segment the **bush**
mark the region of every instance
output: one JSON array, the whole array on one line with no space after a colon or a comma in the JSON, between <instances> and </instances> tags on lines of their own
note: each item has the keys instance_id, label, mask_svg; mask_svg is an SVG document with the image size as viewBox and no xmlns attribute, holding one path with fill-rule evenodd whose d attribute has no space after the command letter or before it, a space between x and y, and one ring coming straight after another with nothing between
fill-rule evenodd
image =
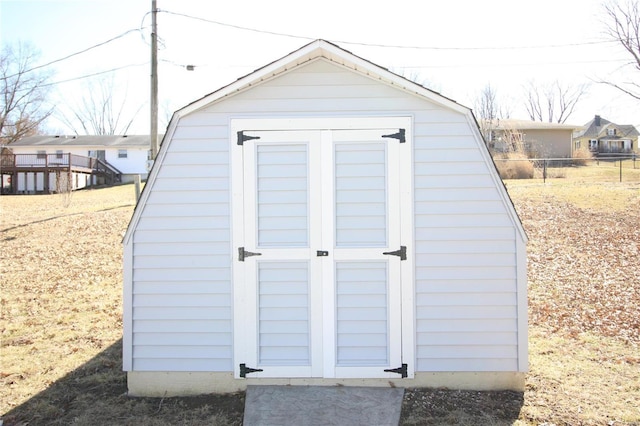
<instances>
[{"instance_id":1,"label":"bush","mask_svg":"<svg viewBox=\"0 0 640 426\"><path fill-rule=\"evenodd\" d=\"M495 162L501 179L530 179L534 177L534 167L532 162L524 153L518 152L512 152L508 153L498 155Z\"/></svg>"},{"instance_id":2,"label":"bush","mask_svg":"<svg viewBox=\"0 0 640 426\"><path fill-rule=\"evenodd\" d=\"M593 155L589 149L585 148L580 148L575 150L574 151L572 157L574 161L573 162L574 165L583 166L587 165L589 161L593 159Z\"/></svg>"}]
</instances>

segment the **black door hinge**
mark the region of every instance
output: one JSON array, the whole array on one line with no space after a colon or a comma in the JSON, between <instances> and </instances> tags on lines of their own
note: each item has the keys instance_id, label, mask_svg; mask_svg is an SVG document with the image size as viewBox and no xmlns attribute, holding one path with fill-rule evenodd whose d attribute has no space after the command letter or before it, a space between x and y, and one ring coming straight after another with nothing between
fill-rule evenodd
<instances>
[{"instance_id":1,"label":"black door hinge","mask_svg":"<svg viewBox=\"0 0 640 426\"><path fill-rule=\"evenodd\" d=\"M239 365L240 373L240 377L242 378L246 378L246 375L252 373L257 372L261 372L264 370L260 369L256 369L248 367L246 367L246 364L242 363L240 364Z\"/></svg>"},{"instance_id":2,"label":"black door hinge","mask_svg":"<svg viewBox=\"0 0 640 426\"><path fill-rule=\"evenodd\" d=\"M245 141L260 139L260 137L258 136L252 136L246 135L245 136L244 131L238 131L237 134L237 144L239 145L243 145Z\"/></svg>"},{"instance_id":3,"label":"black door hinge","mask_svg":"<svg viewBox=\"0 0 640 426\"><path fill-rule=\"evenodd\" d=\"M246 257L256 256L260 256L261 254L262 253L250 252L245 250L244 247L239 247L238 250L238 260L240 261L244 261Z\"/></svg>"},{"instance_id":4,"label":"black door hinge","mask_svg":"<svg viewBox=\"0 0 640 426\"><path fill-rule=\"evenodd\" d=\"M384 372L388 372L400 374L402 378L404 378L408 377L408 365L404 363L403 363L401 367L393 369L385 369Z\"/></svg>"},{"instance_id":5,"label":"black door hinge","mask_svg":"<svg viewBox=\"0 0 640 426\"><path fill-rule=\"evenodd\" d=\"M398 132L393 134L383 135L381 136L384 138L391 138L398 139L400 143L404 143L406 142L405 133L405 129L401 128L400 128Z\"/></svg>"},{"instance_id":6,"label":"black door hinge","mask_svg":"<svg viewBox=\"0 0 640 426\"><path fill-rule=\"evenodd\" d=\"M399 250L387 252L383 252L384 255L390 255L399 256L401 260L406 260L407 258L406 246L401 246Z\"/></svg>"}]
</instances>

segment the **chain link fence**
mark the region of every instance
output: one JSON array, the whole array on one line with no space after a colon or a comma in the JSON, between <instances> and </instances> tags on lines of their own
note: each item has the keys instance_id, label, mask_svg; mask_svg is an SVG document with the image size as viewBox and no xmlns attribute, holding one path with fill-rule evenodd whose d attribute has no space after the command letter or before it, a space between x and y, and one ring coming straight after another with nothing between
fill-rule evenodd
<instances>
[{"instance_id":1,"label":"chain link fence","mask_svg":"<svg viewBox=\"0 0 640 426\"><path fill-rule=\"evenodd\" d=\"M494 161L502 179L541 179L545 182L551 179L573 178L589 180L596 182L614 181L621 182L640 182L640 155L634 153L626 155L610 155L591 158L527 158L523 156L494 157Z\"/></svg>"}]
</instances>

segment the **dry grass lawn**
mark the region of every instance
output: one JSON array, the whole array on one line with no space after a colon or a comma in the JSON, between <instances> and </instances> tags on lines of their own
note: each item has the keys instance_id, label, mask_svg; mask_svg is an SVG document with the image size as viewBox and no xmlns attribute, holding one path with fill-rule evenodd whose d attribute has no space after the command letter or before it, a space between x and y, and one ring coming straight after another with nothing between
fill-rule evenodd
<instances>
[{"instance_id":1,"label":"dry grass lawn","mask_svg":"<svg viewBox=\"0 0 640 426\"><path fill-rule=\"evenodd\" d=\"M242 423L243 394L190 398L127 398L125 377L121 370L121 239L133 210L135 192L131 184L112 188L80 191L72 195L69 206L60 195L0 196L0 259L1 311L0 416L6 425L81 425L104 424L142 425L201 424L234 425ZM439 390L408 390L403 409L402 424L550 424L640 425L640 214L640 169L637 180L623 183L586 184L594 178L566 177L544 185L539 181L508 181L507 186L529 236L530 366L525 394L462 392Z\"/></svg>"}]
</instances>

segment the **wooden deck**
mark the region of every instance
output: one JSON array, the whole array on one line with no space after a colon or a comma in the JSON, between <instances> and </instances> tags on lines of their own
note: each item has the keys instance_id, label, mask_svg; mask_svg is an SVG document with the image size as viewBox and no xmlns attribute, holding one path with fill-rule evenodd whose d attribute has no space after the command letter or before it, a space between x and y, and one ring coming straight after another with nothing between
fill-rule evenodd
<instances>
[{"instance_id":1,"label":"wooden deck","mask_svg":"<svg viewBox=\"0 0 640 426\"><path fill-rule=\"evenodd\" d=\"M121 172L105 161L90 157L86 157L68 153L46 154L16 154L2 153L0 157L0 171L3 194L34 193L42 193L61 192L61 188L51 188L59 184L51 185L51 175L57 176L55 182L60 182L63 176L63 181L68 183L66 189L78 189L78 185L74 186L72 177L79 175L86 176L88 184L83 186L92 186L92 184L102 184L111 185L121 181ZM42 183L40 190L35 183L33 190L28 189L26 182L29 176L32 176L33 182L37 182L38 177L41 177ZM21 176L25 179L24 189L19 189L18 180Z\"/></svg>"}]
</instances>

